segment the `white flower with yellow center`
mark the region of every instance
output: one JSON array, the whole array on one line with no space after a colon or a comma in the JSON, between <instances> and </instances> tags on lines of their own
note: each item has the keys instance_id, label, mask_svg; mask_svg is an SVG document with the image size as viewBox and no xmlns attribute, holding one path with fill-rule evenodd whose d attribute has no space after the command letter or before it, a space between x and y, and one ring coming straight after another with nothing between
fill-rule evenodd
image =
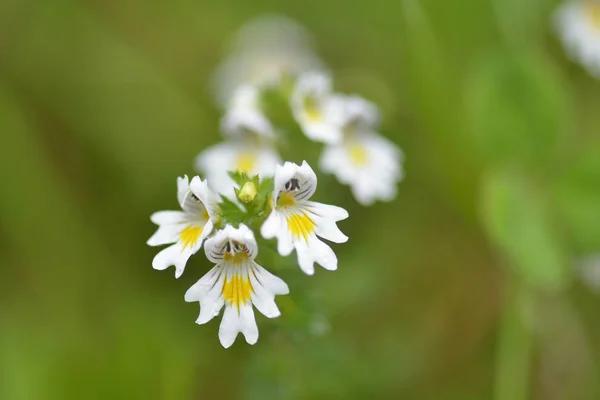
<instances>
[{"instance_id":1,"label":"white flower with yellow center","mask_svg":"<svg viewBox=\"0 0 600 400\"><path fill-rule=\"evenodd\" d=\"M296 22L285 17L279 16L267 16L251 20L240 29L232 45L232 51L228 58L219 67L213 81L215 93L220 104L227 104L238 86L248 84L259 87L269 87L279 85L284 81L304 72L322 68L322 63L312 50L312 42L305 29Z\"/></svg>"},{"instance_id":2,"label":"white flower with yellow center","mask_svg":"<svg viewBox=\"0 0 600 400\"><path fill-rule=\"evenodd\" d=\"M564 45L570 57L579 62L595 77L600 78L600 1L594 0L581 0L579 1L568 1L558 9L555 16L557 29L562 39Z\"/></svg>"},{"instance_id":3,"label":"white flower with yellow center","mask_svg":"<svg viewBox=\"0 0 600 400\"><path fill-rule=\"evenodd\" d=\"M314 262L318 263L327 270L337 270L337 257L331 248L318 237L337 243L347 242L348 237L341 232L335 222L348 218L348 212L340 207L309 201L317 186L317 178L311 167L304 161L301 166L287 162L282 166L278 165L275 174L271 213L260 229L262 236L268 239L276 237L278 253L287 257L295 248L300 268L308 275L314 274Z\"/></svg>"},{"instance_id":4,"label":"white flower with yellow center","mask_svg":"<svg viewBox=\"0 0 600 400\"><path fill-rule=\"evenodd\" d=\"M395 198L397 190L396 185L403 177L403 172L401 164L403 156L399 148L390 141L373 131L379 122L379 112L374 104L357 96L337 96L337 100L344 111L343 132L343 138L340 143L326 146L320 160L320 168L327 173L334 174L340 182L350 186L353 194L359 203L366 206L373 204L376 200L389 201Z\"/></svg>"},{"instance_id":5,"label":"white flower with yellow center","mask_svg":"<svg viewBox=\"0 0 600 400\"><path fill-rule=\"evenodd\" d=\"M312 140L331 144L339 142L342 137L341 124L343 115L338 102L331 92L331 81L328 76L320 73L308 73L300 76L298 79L290 100L293 113L296 120L299 124L307 137Z\"/></svg>"},{"instance_id":6,"label":"white flower with yellow center","mask_svg":"<svg viewBox=\"0 0 600 400\"><path fill-rule=\"evenodd\" d=\"M278 317L280 312L274 300L275 295L284 295L289 293L288 287L284 281L268 272L254 261L259 251L252 230L242 224L237 229L228 225L206 241L205 252L208 259L217 264L185 293L185 302L200 302L200 314L195 323L205 324L218 314L224 305L225 309L219 330L219 340L226 349L233 344L240 331L249 344L255 344L258 338L258 329L256 324L252 305L268 318Z\"/></svg>"},{"instance_id":7,"label":"white flower with yellow center","mask_svg":"<svg viewBox=\"0 0 600 400\"><path fill-rule=\"evenodd\" d=\"M232 100L228 111L221 122L223 132L229 140L206 149L197 156L195 164L198 171L205 175L214 190L229 197L234 197L234 182L228 174L228 171L246 172L250 175L260 174L261 177L273 177L275 166L280 162L280 158L274 146L275 135L271 123L264 115L260 109L260 94L257 88L248 85L239 87Z\"/></svg>"},{"instance_id":8,"label":"white flower with yellow center","mask_svg":"<svg viewBox=\"0 0 600 400\"><path fill-rule=\"evenodd\" d=\"M229 141L218 144L203 151L196 159L196 169L204 174L211 186L215 191L231 198L235 196L234 187L234 182L228 174L228 171L234 171L245 172L252 176L258 174L262 177L273 177L276 165L280 162L280 158L276 150L270 145L261 141L251 140L242 140L240 141Z\"/></svg>"},{"instance_id":9,"label":"white flower with yellow center","mask_svg":"<svg viewBox=\"0 0 600 400\"><path fill-rule=\"evenodd\" d=\"M157 246L175 243L161 251L153 258L153 269L164 270L170 266L175 265L175 277L179 278L184 271L188 259L200 249L204 239L213 231L213 220L216 216L218 208L216 195L207 185L207 181L201 181L199 177L194 177L190 184L187 176L177 179L178 191L178 201L183 211L160 211L152 214L151 221L160 227L146 243L151 246Z\"/></svg>"}]
</instances>

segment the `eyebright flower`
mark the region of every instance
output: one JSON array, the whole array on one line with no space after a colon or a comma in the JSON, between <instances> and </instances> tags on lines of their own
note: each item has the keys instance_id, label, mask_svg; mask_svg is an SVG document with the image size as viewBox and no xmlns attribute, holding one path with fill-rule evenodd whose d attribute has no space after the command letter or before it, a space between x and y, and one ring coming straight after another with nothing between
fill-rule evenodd
<instances>
[{"instance_id":1,"label":"eyebright flower","mask_svg":"<svg viewBox=\"0 0 600 400\"><path fill-rule=\"evenodd\" d=\"M349 185L358 202L366 206L373 204L376 200L389 201L396 197L396 186L403 176L403 171L401 166L402 154L399 148L394 144L374 131L380 119L378 110L374 104L357 96L337 96L336 99L343 110L343 137L340 143L326 146L320 160L320 167L324 172L334 174L341 183Z\"/></svg>"},{"instance_id":2,"label":"eyebright flower","mask_svg":"<svg viewBox=\"0 0 600 400\"><path fill-rule=\"evenodd\" d=\"M267 239L277 237L277 248L280 255L287 256L295 249L297 253L299 266L308 275L314 274L314 262L331 271L337 269L337 258L332 249L317 237L339 243L347 242L348 237L341 232L335 222L348 218L348 212L340 207L309 201L317 186L317 178L311 167L304 161L301 166L288 162L282 166L278 165L275 172L274 185L274 191L272 197L272 212L261 227L261 235Z\"/></svg>"},{"instance_id":3,"label":"eyebright flower","mask_svg":"<svg viewBox=\"0 0 600 400\"><path fill-rule=\"evenodd\" d=\"M596 0L581 0L577 1L568 1L559 8L555 14L556 26L565 47L570 57L580 63L595 77L600 78L600 2Z\"/></svg>"},{"instance_id":4,"label":"eyebright flower","mask_svg":"<svg viewBox=\"0 0 600 400\"><path fill-rule=\"evenodd\" d=\"M235 196L234 189L234 183L227 171L247 172L250 176L258 174L262 177L271 177L274 175L275 167L280 161L280 157L274 148L270 145L262 141L253 140L228 141L218 144L207 149L198 155L196 162L196 169L204 174L213 189L219 193L231 197Z\"/></svg>"},{"instance_id":5,"label":"eyebright flower","mask_svg":"<svg viewBox=\"0 0 600 400\"><path fill-rule=\"evenodd\" d=\"M220 104L227 104L236 88L244 84L248 84L261 88L268 87L281 84L286 78L291 78L301 73L322 68L322 63L312 50L312 44L308 34L304 28L296 22L288 18L280 16L272 16L255 19L249 22L240 29L233 44L233 51L218 69L213 82L215 93Z\"/></svg>"},{"instance_id":6,"label":"eyebright flower","mask_svg":"<svg viewBox=\"0 0 600 400\"><path fill-rule=\"evenodd\" d=\"M177 179L178 193L178 201L183 211L160 211L151 215L151 221L160 227L146 243L151 246L157 246L175 243L161 251L153 258L153 269L164 270L171 265L175 265L175 277L179 278L184 271L188 259L200 249L203 241L213 230L213 220L216 216L218 208L216 194L209 189L206 181L201 181L199 177L194 177L190 184L187 176Z\"/></svg>"},{"instance_id":7,"label":"eyebright flower","mask_svg":"<svg viewBox=\"0 0 600 400\"><path fill-rule=\"evenodd\" d=\"M234 183L228 175L228 171L244 172L253 175L259 174L263 177L273 177L275 166L280 162L280 158L274 146L275 134L270 121L265 117L260 109L259 98L259 90L253 86L245 85L237 89L231 102L229 110L221 122L223 133L228 136L229 140L209 148L199 154L196 159L196 169L206 176L212 188L218 192L230 197L234 196Z\"/></svg>"},{"instance_id":8,"label":"eyebright flower","mask_svg":"<svg viewBox=\"0 0 600 400\"><path fill-rule=\"evenodd\" d=\"M218 314L224 305L225 309L219 330L219 340L226 349L233 344L240 331L249 344L257 343L258 329L256 324L252 304L267 318L279 317L280 312L274 300L275 295L284 295L289 293L288 287L284 281L268 272L254 261L259 251L252 230L242 224L237 229L230 225L219 231L205 242L205 252L208 259L217 264L185 293L185 302L200 302L200 314L195 323L205 324Z\"/></svg>"},{"instance_id":9,"label":"eyebright flower","mask_svg":"<svg viewBox=\"0 0 600 400\"><path fill-rule=\"evenodd\" d=\"M326 75L319 73L307 73L299 77L290 101L293 113L296 120L299 124L307 137L312 140L331 144L339 142L342 136L340 125L343 111L339 108L339 104L335 99L331 92L331 79Z\"/></svg>"}]
</instances>

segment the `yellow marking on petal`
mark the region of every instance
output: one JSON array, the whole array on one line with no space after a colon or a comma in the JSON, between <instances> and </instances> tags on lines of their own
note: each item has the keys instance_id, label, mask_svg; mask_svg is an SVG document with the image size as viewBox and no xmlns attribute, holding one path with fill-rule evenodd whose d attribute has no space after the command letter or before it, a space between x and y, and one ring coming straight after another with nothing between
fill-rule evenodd
<instances>
[{"instance_id":1,"label":"yellow marking on petal","mask_svg":"<svg viewBox=\"0 0 600 400\"><path fill-rule=\"evenodd\" d=\"M291 193L287 192L282 192L279 196L277 200L277 207L281 207L284 208L293 206L297 203L294 197Z\"/></svg>"},{"instance_id":2,"label":"yellow marking on petal","mask_svg":"<svg viewBox=\"0 0 600 400\"><path fill-rule=\"evenodd\" d=\"M347 149L352 163L358 166L362 166L366 164L368 160L368 155L367 151L365 147L359 144L353 144L349 145Z\"/></svg>"},{"instance_id":3,"label":"yellow marking on petal","mask_svg":"<svg viewBox=\"0 0 600 400\"><path fill-rule=\"evenodd\" d=\"M315 230L315 225L311 218L304 212L289 214L286 218L288 228L292 234L296 238L303 238L305 241Z\"/></svg>"},{"instance_id":4,"label":"yellow marking on petal","mask_svg":"<svg viewBox=\"0 0 600 400\"><path fill-rule=\"evenodd\" d=\"M248 259L248 255L246 251L238 251L240 252L228 253L230 252L225 253L224 258L225 260L234 264L239 264L247 260Z\"/></svg>"},{"instance_id":5,"label":"yellow marking on petal","mask_svg":"<svg viewBox=\"0 0 600 400\"><path fill-rule=\"evenodd\" d=\"M193 226L188 226L180 232L180 239L184 246L184 250L189 247L192 247L196 243L200 236L202 232L202 227L198 226Z\"/></svg>"},{"instance_id":6,"label":"yellow marking on petal","mask_svg":"<svg viewBox=\"0 0 600 400\"><path fill-rule=\"evenodd\" d=\"M236 156L234 167L236 171L243 172L249 172L255 167L257 159L256 155L252 153L242 153Z\"/></svg>"},{"instance_id":7,"label":"yellow marking on petal","mask_svg":"<svg viewBox=\"0 0 600 400\"><path fill-rule=\"evenodd\" d=\"M315 97L308 94L304 100L304 110L309 121L316 122L320 121L323 117L321 109L319 100Z\"/></svg>"},{"instance_id":8,"label":"yellow marking on petal","mask_svg":"<svg viewBox=\"0 0 600 400\"><path fill-rule=\"evenodd\" d=\"M252 286L249 279L243 278L240 275L236 274L224 283L222 292L225 301L229 303L232 306L236 306L239 311L240 305L246 304L251 300Z\"/></svg>"},{"instance_id":9,"label":"yellow marking on petal","mask_svg":"<svg viewBox=\"0 0 600 400\"><path fill-rule=\"evenodd\" d=\"M205 207L202 213L202 216L207 222L210 218L209 214L208 212L206 208Z\"/></svg>"},{"instance_id":10,"label":"yellow marking on petal","mask_svg":"<svg viewBox=\"0 0 600 400\"><path fill-rule=\"evenodd\" d=\"M600 4L596 1L588 1L586 4L586 10L589 17L593 26L598 29L600 29Z\"/></svg>"}]
</instances>

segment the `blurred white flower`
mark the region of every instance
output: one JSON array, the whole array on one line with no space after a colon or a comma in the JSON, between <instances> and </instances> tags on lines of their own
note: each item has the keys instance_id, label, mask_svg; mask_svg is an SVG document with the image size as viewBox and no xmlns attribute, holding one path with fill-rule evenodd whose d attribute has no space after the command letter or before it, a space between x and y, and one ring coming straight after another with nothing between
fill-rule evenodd
<instances>
[{"instance_id":1,"label":"blurred white flower","mask_svg":"<svg viewBox=\"0 0 600 400\"><path fill-rule=\"evenodd\" d=\"M262 136L272 138L275 136L273 128L269 120L262 112L260 106L260 92L258 88L248 85L242 85L235 90L226 113L221 121L221 127L222 131L225 135L235 139L243 138L251 135Z\"/></svg>"},{"instance_id":2,"label":"blurred white flower","mask_svg":"<svg viewBox=\"0 0 600 400\"><path fill-rule=\"evenodd\" d=\"M314 72L310 72L300 76L297 81L290 100L293 114L306 136L312 140L331 144L339 142L342 137L341 126L343 115L343 110L331 91L331 79L325 74Z\"/></svg>"},{"instance_id":3,"label":"blurred white flower","mask_svg":"<svg viewBox=\"0 0 600 400\"><path fill-rule=\"evenodd\" d=\"M210 185L215 191L232 199L235 195L234 188L234 182L228 174L228 171L234 171L245 172L252 176L258 174L262 177L271 177L275 174L275 166L281 162L278 154L272 146L264 142L252 140L242 140L238 141L228 141L212 146L200 153L196 159L196 169L204 174Z\"/></svg>"},{"instance_id":4,"label":"blurred white flower","mask_svg":"<svg viewBox=\"0 0 600 400\"><path fill-rule=\"evenodd\" d=\"M395 198L397 190L396 185L403 177L402 160L403 156L400 150L395 144L378 134L374 132L380 120L379 112L376 106L370 102L358 96L336 96L336 100L343 110L343 121L342 125L343 139L339 143L326 146L320 160L320 168L327 173L334 174L340 182L350 186L353 194L359 203L366 206L371 205L378 200L389 201Z\"/></svg>"},{"instance_id":5,"label":"blurred white flower","mask_svg":"<svg viewBox=\"0 0 600 400\"><path fill-rule=\"evenodd\" d=\"M175 267L175 277L179 278L184 271L187 260L201 248L203 240L213 231L213 219L216 215L218 210L216 194L209 189L206 181L201 181L199 177L194 177L190 184L187 176L177 179L178 191L178 201L183 211L162 211L152 214L151 221L160 227L146 243L151 246L158 246L166 244L176 243L158 253L153 260L153 269L164 270L173 264Z\"/></svg>"},{"instance_id":6,"label":"blurred white flower","mask_svg":"<svg viewBox=\"0 0 600 400\"><path fill-rule=\"evenodd\" d=\"M205 324L218 314L224 305L225 309L219 330L219 340L226 349L233 344L240 331L250 345L256 343L259 337L252 304L264 315L269 318L279 317L280 312L274 300L275 295L282 295L290 293L286 283L257 264L254 260L259 250L252 231L242 223L237 229L228 225L205 242L205 252L208 259L217 264L185 293L185 302L200 302L200 314L195 323Z\"/></svg>"},{"instance_id":7,"label":"blurred white flower","mask_svg":"<svg viewBox=\"0 0 600 400\"><path fill-rule=\"evenodd\" d=\"M578 1L568 1L564 4L556 11L555 18L556 27L570 58L580 63L587 69L589 73L597 78L600 78L600 2L596 0L582 0Z\"/></svg>"},{"instance_id":8,"label":"blurred white flower","mask_svg":"<svg viewBox=\"0 0 600 400\"><path fill-rule=\"evenodd\" d=\"M297 253L299 266L305 273L310 275L314 274L314 262L318 263L326 269L331 270L337 269L337 257L331 248L317 237L318 236L336 243L342 243L347 241L348 237L341 232L335 222L348 218L348 212L342 208L310 201L310 197L314 194L317 184L317 178L311 167L305 162L300 166L287 161L283 166L278 165L276 169L271 213L260 229L262 236L268 239L277 237L277 248L280 255L287 256L295 249Z\"/></svg>"},{"instance_id":9,"label":"blurred white flower","mask_svg":"<svg viewBox=\"0 0 600 400\"><path fill-rule=\"evenodd\" d=\"M265 87L277 85L286 77L293 77L303 72L323 68L322 63L314 53L309 36L303 27L291 19L281 16L264 16L251 21L244 25L239 31L233 43L231 54L225 60L218 69L215 75L213 84L216 96L220 104L226 105L236 88L244 84L248 84L259 87Z\"/></svg>"}]
</instances>

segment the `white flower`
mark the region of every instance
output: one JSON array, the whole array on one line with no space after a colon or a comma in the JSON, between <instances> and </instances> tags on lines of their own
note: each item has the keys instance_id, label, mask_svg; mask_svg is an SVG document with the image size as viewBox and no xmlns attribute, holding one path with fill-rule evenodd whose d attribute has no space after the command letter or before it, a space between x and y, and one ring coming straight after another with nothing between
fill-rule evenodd
<instances>
[{"instance_id":1,"label":"white flower","mask_svg":"<svg viewBox=\"0 0 600 400\"><path fill-rule=\"evenodd\" d=\"M273 275L257 264L254 260L259 250L252 231L242 223L238 229L228 225L206 241L205 252L208 259L217 264L185 293L185 302L199 301L200 305L200 314L195 323L204 324L217 315L224 305L225 309L219 330L219 340L226 349L233 344L240 331L249 344L255 344L258 338L258 329L256 324L252 304L267 318L279 317L280 312L274 300L275 295L289 294L288 286L279 278Z\"/></svg>"},{"instance_id":2,"label":"white flower","mask_svg":"<svg viewBox=\"0 0 600 400\"><path fill-rule=\"evenodd\" d=\"M243 85L236 89L228 109L221 121L221 127L224 134L232 138L238 139L253 135L271 138L275 137L273 128L269 120L262 112L260 108L260 91L256 87L248 85Z\"/></svg>"},{"instance_id":3,"label":"white flower","mask_svg":"<svg viewBox=\"0 0 600 400\"><path fill-rule=\"evenodd\" d=\"M200 249L203 241L211 232L213 228L213 220L216 216L218 208L216 195L208 187L206 181L202 181L196 175L189 184L188 177L184 176L177 179L178 193L178 201L183 211L160 211L151 215L151 221L160 227L146 243L151 246L157 246L175 243L161 251L153 258L153 269L164 270L171 265L175 265L175 277L179 278L184 271L188 259Z\"/></svg>"},{"instance_id":4,"label":"white flower","mask_svg":"<svg viewBox=\"0 0 600 400\"><path fill-rule=\"evenodd\" d=\"M600 2L593 0L583 0L579 1L568 1L559 8L555 14L556 26L565 47L570 57L579 62L595 77L600 78Z\"/></svg>"},{"instance_id":5,"label":"white flower","mask_svg":"<svg viewBox=\"0 0 600 400\"><path fill-rule=\"evenodd\" d=\"M337 96L336 99L344 110L343 138L340 143L326 146L320 160L320 168L327 173L334 174L341 183L349 185L357 201L363 205L368 206L378 200L389 201L395 198L397 190L396 185L403 177L403 172L401 164L403 156L399 148L390 141L373 131L379 122L379 113L375 105L368 101L357 96Z\"/></svg>"},{"instance_id":6,"label":"white flower","mask_svg":"<svg viewBox=\"0 0 600 400\"><path fill-rule=\"evenodd\" d=\"M228 174L228 171L236 171L245 172L250 175L254 175L258 174L262 177L273 177L276 165L280 162L280 157L274 148L267 143L248 140L241 141L228 141L218 144L207 149L200 153L196 159L196 169L204 174L212 188L219 193L231 198L235 196L234 187L234 182Z\"/></svg>"},{"instance_id":7,"label":"white flower","mask_svg":"<svg viewBox=\"0 0 600 400\"><path fill-rule=\"evenodd\" d=\"M267 16L250 21L240 29L233 43L233 51L218 69L213 82L216 95L220 104L227 104L236 88L243 84L248 84L259 87L267 87L280 84L283 78L295 76L303 72L322 68L322 63L312 50L311 41L303 27L288 18L279 16Z\"/></svg>"},{"instance_id":8,"label":"white flower","mask_svg":"<svg viewBox=\"0 0 600 400\"><path fill-rule=\"evenodd\" d=\"M319 73L306 73L299 77L290 101L294 117L301 127L306 136L312 140L333 144L339 142L342 137L341 126L343 114L339 103L331 92L331 79L326 75Z\"/></svg>"},{"instance_id":9,"label":"white flower","mask_svg":"<svg viewBox=\"0 0 600 400\"><path fill-rule=\"evenodd\" d=\"M278 241L277 246L278 252L283 256L287 256L295 249L297 253L299 266L306 274L313 275L315 262L329 270L337 270L337 257L331 248L317 237L318 236L336 243L342 243L347 241L348 237L341 232L335 222L348 218L347 211L339 207L308 201L316 190L317 182L316 174L305 161L301 166L287 162L282 166L278 165L276 169L271 213L260 229L262 236L268 239L276 237Z\"/></svg>"}]
</instances>

